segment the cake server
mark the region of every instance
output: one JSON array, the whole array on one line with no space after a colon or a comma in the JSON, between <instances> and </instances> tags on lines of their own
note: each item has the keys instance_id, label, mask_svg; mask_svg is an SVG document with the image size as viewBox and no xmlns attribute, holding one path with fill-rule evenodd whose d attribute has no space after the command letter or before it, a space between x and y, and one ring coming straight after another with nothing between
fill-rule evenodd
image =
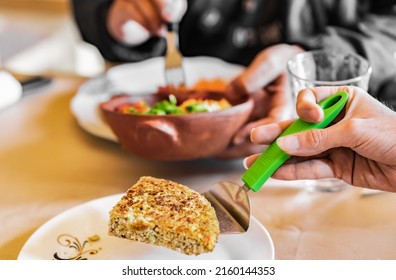
<instances>
[{"instance_id":1,"label":"cake server","mask_svg":"<svg viewBox=\"0 0 396 280\"><path fill-rule=\"evenodd\" d=\"M208 191L203 194L211 203L215 210L220 224L220 230L221 234L241 233L248 231L250 220L250 201L247 193L251 190L255 192L259 191L272 174L291 156L280 149L275 140L258 158L246 172L242 175L243 187L233 182L220 182L211 187ZM348 100L348 93L345 91L341 91L321 101L317 104L324 110L324 119L319 123L309 123L299 118L289 126L278 138L287 135L305 131L312 129L319 129L327 127L343 109Z\"/></svg>"}]
</instances>

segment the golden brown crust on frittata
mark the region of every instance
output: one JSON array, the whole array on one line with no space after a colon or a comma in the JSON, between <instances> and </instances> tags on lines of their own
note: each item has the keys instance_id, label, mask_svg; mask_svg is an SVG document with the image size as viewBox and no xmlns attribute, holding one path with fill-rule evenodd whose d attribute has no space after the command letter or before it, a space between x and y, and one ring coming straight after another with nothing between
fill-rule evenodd
<instances>
[{"instance_id":1,"label":"golden brown crust on frittata","mask_svg":"<svg viewBox=\"0 0 396 280\"><path fill-rule=\"evenodd\" d=\"M132 186L110 212L109 234L115 236L128 239L166 247L187 254L192 254L197 255L206 252L211 252L215 247L218 240L219 230L219 224L214 210L210 203L205 197L185 186L168 180L155 178L146 176L140 178L138 182Z\"/></svg>"}]
</instances>

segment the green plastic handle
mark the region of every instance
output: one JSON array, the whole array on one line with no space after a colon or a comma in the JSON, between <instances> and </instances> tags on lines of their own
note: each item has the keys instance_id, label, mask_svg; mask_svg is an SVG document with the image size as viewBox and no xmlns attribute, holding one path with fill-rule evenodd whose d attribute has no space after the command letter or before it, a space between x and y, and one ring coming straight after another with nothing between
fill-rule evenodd
<instances>
[{"instance_id":1,"label":"green plastic handle","mask_svg":"<svg viewBox=\"0 0 396 280\"><path fill-rule=\"evenodd\" d=\"M273 173L291 156L280 149L275 140L259 157L247 171L242 175L242 181L252 190L256 192L260 189ZM341 111L347 102L348 100L348 93L345 91L341 91L319 102L318 104L324 111L324 119L319 123L309 123L299 119L292 123L279 137L312 129L319 129L327 127Z\"/></svg>"}]
</instances>

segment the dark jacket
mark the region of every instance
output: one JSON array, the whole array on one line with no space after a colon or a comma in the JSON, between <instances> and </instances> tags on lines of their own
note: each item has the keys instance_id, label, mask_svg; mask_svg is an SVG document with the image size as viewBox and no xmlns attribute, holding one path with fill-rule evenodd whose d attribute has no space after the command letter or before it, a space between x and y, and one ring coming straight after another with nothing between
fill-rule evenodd
<instances>
[{"instance_id":1,"label":"dark jacket","mask_svg":"<svg viewBox=\"0 0 396 280\"><path fill-rule=\"evenodd\" d=\"M229 62L248 65L261 49L277 43L295 43L307 49L328 48L336 48L356 52L369 60L373 69L370 85L370 93L396 105L396 0L249 0L188 0L188 9L180 25L180 49L185 56L207 55L221 58ZM166 45L163 38L152 38L140 46L134 47L126 46L116 41L108 34L106 26L106 16L112 0L73 0L73 7L75 18L84 40L98 47L105 59L114 62L124 62L139 61L150 57L164 55Z\"/></svg>"}]
</instances>

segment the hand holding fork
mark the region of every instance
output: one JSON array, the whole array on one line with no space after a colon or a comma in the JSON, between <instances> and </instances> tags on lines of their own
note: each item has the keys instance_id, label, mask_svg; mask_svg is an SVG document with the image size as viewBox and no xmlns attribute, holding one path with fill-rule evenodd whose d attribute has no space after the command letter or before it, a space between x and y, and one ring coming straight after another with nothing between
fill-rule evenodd
<instances>
[{"instance_id":1,"label":"hand holding fork","mask_svg":"<svg viewBox=\"0 0 396 280\"><path fill-rule=\"evenodd\" d=\"M185 0L128 0L114 0L109 10L108 21L107 23L110 34L119 41L131 46L137 46L142 44L148 40L151 36L165 36L167 41L167 50L165 58L165 78L168 85L178 86L185 83L184 72L182 66L183 59L178 48L178 24L186 11L187 7L187 1ZM166 32L164 26L168 27Z\"/></svg>"}]
</instances>

